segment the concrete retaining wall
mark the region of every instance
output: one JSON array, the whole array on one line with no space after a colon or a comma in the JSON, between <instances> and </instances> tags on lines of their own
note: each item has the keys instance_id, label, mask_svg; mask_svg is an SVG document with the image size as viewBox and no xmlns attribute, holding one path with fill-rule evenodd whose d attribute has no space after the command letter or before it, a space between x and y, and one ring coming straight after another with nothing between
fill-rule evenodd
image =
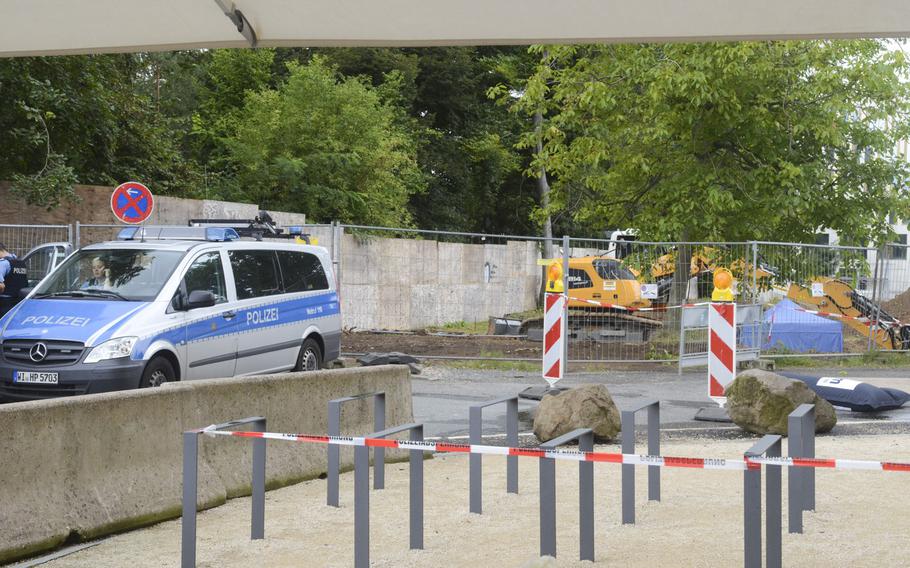
<instances>
[{"instance_id":1,"label":"concrete retaining wall","mask_svg":"<svg viewBox=\"0 0 910 568\"><path fill-rule=\"evenodd\" d=\"M434 240L400 239L374 237L362 238L345 234L341 244L341 280L343 324L345 328L409 330L461 321L468 322L486 321L489 317L534 309L539 298L542 270L536 263L540 255L536 241L509 241L504 244L468 244L439 242Z\"/></svg>"},{"instance_id":2,"label":"concrete retaining wall","mask_svg":"<svg viewBox=\"0 0 910 568\"><path fill-rule=\"evenodd\" d=\"M413 420L409 375L406 366L386 366L232 379L222 379L177 383L160 388L5 405L0 406L0 563L54 548L67 541L86 539L180 516L182 479L182 431L251 415L266 416L269 431L311 433L327 432L327 402L333 398L381 390L387 392L387 425L399 424ZM251 446L248 440L204 437L200 442L199 471L199 506L203 508L215 506L232 497L250 494ZM270 442L267 451L267 486L273 488L321 475L327 466L325 446ZM372 401L345 404L342 419L342 433L366 433L372 430ZM352 466L352 453L342 451L342 466Z\"/></svg>"}]
</instances>

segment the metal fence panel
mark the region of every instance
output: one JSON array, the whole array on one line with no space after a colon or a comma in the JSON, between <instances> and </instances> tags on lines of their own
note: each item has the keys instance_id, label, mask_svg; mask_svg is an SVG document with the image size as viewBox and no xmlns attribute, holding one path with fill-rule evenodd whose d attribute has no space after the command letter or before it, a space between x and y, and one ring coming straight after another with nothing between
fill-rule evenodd
<instances>
[{"instance_id":1,"label":"metal fence panel","mask_svg":"<svg viewBox=\"0 0 910 568\"><path fill-rule=\"evenodd\" d=\"M75 225L75 247L81 248L86 246L103 242L116 240L117 236L122 229L128 225L121 224L84 224L77 222Z\"/></svg>"},{"instance_id":2,"label":"metal fence panel","mask_svg":"<svg viewBox=\"0 0 910 568\"><path fill-rule=\"evenodd\" d=\"M4 244L9 251L20 257L24 256L31 249L42 244L52 242L71 242L71 225L24 225L0 224L0 243Z\"/></svg>"},{"instance_id":3,"label":"metal fence panel","mask_svg":"<svg viewBox=\"0 0 910 568\"><path fill-rule=\"evenodd\" d=\"M645 362L678 360L680 353L705 352L707 348L707 327L682 331L681 321L684 305L708 301L711 295L714 270L723 267L733 272L737 302L750 302L754 296L751 243L726 243L692 242L682 243L571 239L569 255L569 361L631 361Z\"/></svg>"},{"instance_id":4,"label":"metal fence panel","mask_svg":"<svg viewBox=\"0 0 910 568\"><path fill-rule=\"evenodd\" d=\"M873 298L878 309L875 319L884 330L892 338L896 336L900 337L899 345L882 345L882 341L870 341L870 349L910 350L910 246L903 244L890 244L870 252L870 257L874 258L875 269L873 271Z\"/></svg>"},{"instance_id":5,"label":"metal fence panel","mask_svg":"<svg viewBox=\"0 0 910 568\"><path fill-rule=\"evenodd\" d=\"M759 255L770 274L758 282L758 298L769 310L760 327L761 347L764 352L776 356L808 356L820 354L857 354L867 352L873 345L883 342L888 333L878 330L874 322L880 310L880 291L886 287L893 287L892 283L876 277L878 270L876 252L873 248L781 243L758 243ZM801 310L784 310L787 301L793 301ZM803 334L802 341L797 336Z\"/></svg>"},{"instance_id":6,"label":"metal fence panel","mask_svg":"<svg viewBox=\"0 0 910 568\"><path fill-rule=\"evenodd\" d=\"M676 362L707 350L707 326L684 326L685 306L709 300L714 272L719 266L732 271L737 304L760 304L765 311L759 323L739 323L740 348L777 357L859 354L872 350L910 350L910 245L895 243L876 248L765 242L654 242L571 238L565 251L561 237L547 241L537 237L331 224L302 226L332 257L342 299L345 352L400 351L427 357L540 361L542 342L542 304L547 260L567 258L569 291L568 358L570 362ZM77 247L115 239L123 224L79 224L73 225L0 225L0 240L20 257L33 247L48 242L70 241ZM786 299L798 304L788 315L787 325L807 335L827 333L830 337L810 345L808 353L780 338L785 326L776 316ZM820 318L828 320L828 331L813 330Z\"/></svg>"}]
</instances>

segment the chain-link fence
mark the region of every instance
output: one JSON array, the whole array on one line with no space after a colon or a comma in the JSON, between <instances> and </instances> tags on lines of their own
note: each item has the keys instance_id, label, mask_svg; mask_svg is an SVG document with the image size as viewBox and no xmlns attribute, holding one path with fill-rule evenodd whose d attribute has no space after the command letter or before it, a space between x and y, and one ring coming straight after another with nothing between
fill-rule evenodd
<instances>
[{"instance_id":1,"label":"chain-link fence","mask_svg":"<svg viewBox=\"0 0 910 568\"><path fill-rule=\"evenodd\" d=\"M22 258L33 248L42 244L54 242L72 242L72 229L70 225L22 225L0 224L0 242L11 252Z\"/></svg>"}]
</instances>

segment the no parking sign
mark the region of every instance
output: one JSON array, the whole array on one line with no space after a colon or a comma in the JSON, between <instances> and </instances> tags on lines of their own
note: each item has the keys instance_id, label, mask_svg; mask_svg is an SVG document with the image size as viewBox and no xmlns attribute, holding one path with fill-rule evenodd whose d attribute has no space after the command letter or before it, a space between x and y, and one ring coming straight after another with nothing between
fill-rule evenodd
<instances>
[{"instance_id":1,"label":"no parking sign","mask_svg":"<svg viewBox=\"0 0 910 568\"><path fill-rule=\"evenodd\" d=\"M138 224L147 220L153 211L154 203L151 191L141 183L131 181L119 185L113 192L111 198L111 210L120 221L130 224Z\"/></svg>"}]
</instances>

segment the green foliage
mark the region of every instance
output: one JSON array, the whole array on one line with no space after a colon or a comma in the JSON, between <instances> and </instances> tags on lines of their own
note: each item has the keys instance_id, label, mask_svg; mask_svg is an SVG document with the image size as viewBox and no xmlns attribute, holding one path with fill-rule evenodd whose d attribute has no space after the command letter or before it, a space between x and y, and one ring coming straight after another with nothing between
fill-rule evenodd
<instances>
[{"instance_id":1,"label":"green foliage","mask_svg":"<svg viewBox=\"0 0 910 568\"><path fill-rule=\"evenodd\" d=\"M554 176L551 210L570 212L577 227L594 233L607 227L631 227L651 239L808 240L821 226L833 228L846 238L860 241L889 232L887 214L907 217L908 199L893 186L908 178L907 163L893 156L895 142L908 134L908 85L900 79L907 76L908 63L900 52L886 51L878 40L851 41L582 46L538 46L533 50L542 59L512 107L525 116L544 108L549 118L542 134L545 144L529 171L545 166ZM532 148L538 137L529 131L522 143Z\"/></svg>"},{"instance_id":2,"label":"green foliage","mask_svg":"<svg viewBox=\"0 0 910 568\"><path fill-rule=\"evenodd\" d=\"M423 180L416 162L414 141L395 123L396 111L382 102L376 90L358 79L339 76L319 58L306 65L290 64L288 82L277 88L248 93L231 139L225 140L238 173L243 198L256 202L268 208L304 211L314 219L405 226L412 225L407 203L410 196L422 190Z\"/></svg>"},{"instance_id":3,"label":"green foliage","mask_svg":"<svg viewBox=\"0 0 910 568\"><path fill-rule=\"evenodd\" d=\"M183 185L186 169L168 125L156 111L155 101L141 88L148 80L146 64L139 55L101 55L95 56L7 59L0 60L0 127L0 179L14 179L23 196L34 198L36 203L52 207L57 203L47 199L55 188L66 193L77 178L83 183L111 185L130 179L142 179L158 192L167 193Z\"/></svg>"},{"instance_id":4,"label":"green foliage","mask_svg":"<svg viewBox=\"0 0 910 568\"><path fill-rule=\"evenodd\" d=\"M78 197L75 192L76 176L72 168L66 165L64 156L52 152L48 157L47 165L42 171L34 175L12 174L11 194L20 198L30 205L43 207L50 211L65 202L77 201Z\"/></svg>"},{"instance_id":5,"label":"green foliage","mask_svg":"<svg viewBox=\"0 0 910 568\"><path fill-rule=\"evenodd\" d=\"M228 145L238 126L247 96L267 88L272 84L272 68L275 56L274 49L230 49L212 51L202 66L202 72L197 83L196 93L198 104L192 113L190 147L195 159L207 165L208 169L229 179L233 177L234 170Z\"/></svg>"},{"instance_id":6,"label":"green foliage","mask_svg":"<svg viewBox=\"0 0 910 568\"><path fill-rule=\"evenodd\" d=\"M893 353L885 351L873 351L849 356L831 357L808 357L776 353L772 354L763 354L763 356L774 360L776 368L782 369L787 368L854 368L873 369L896 368L910 368L910 358L907 353ZM841 376L847 375L845 371L838 371Z\"/></svg>"}]
</instances>

